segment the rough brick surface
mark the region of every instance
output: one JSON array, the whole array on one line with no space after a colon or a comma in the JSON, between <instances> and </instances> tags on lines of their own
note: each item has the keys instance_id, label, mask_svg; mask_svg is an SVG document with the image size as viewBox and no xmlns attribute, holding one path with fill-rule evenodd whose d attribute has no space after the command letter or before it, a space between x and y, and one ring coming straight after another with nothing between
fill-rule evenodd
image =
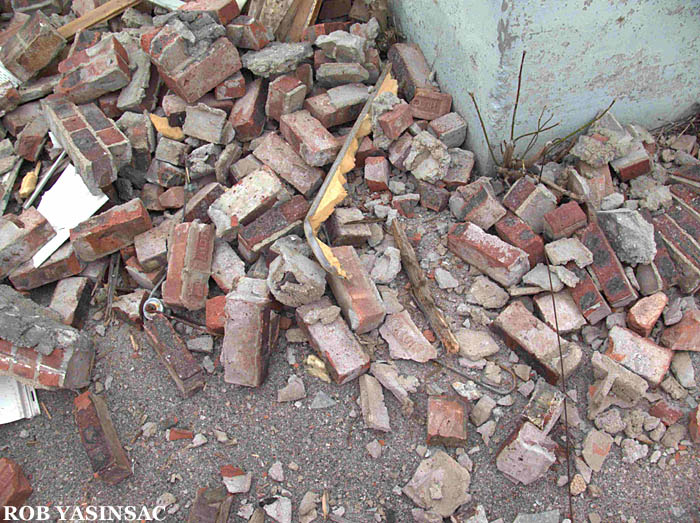
<instances>
[{"instance_id":1,"label":"rough brick surface","mask_svg":"<svg viewBox=\"0 0 700 523\"><path fill-rule=\"evenodd\" d=\"M101 397L88 391L74 398L74 417L79 430L81 441L90 461L95 477L111 485L116 485L131 475L131 463L122 447L112 421L105 402Z\"/></svg>"},{"instance_id":2,"label":"rough brick surface","mask_svg":"<svg viewBox=\"0 0 700 523\"><path fill-rule=\"evenodd\" d=\"M19 464L8 458L4 457L0 459L0 507L14 507L18 508L22 507L31 495L33 490L29 482Z\"/></svg>"},{"instance_id":3,"label":"rough brick surface","mask_svg":"<svg viewBox=\"0 0 700 523\"><path fill-rule=\"evenodd\" d=\"M144 329L152 346L169 373L183 397L190 397L205 386L204 372L187 348L184 342L176 332L168 319L158 312L152 319L144 322Z\"/></svg>"},{"instance_id":4,"label":"rough brick surface","mask_svg":"<svg viewBox=\"0 0 700 523\"><path fill-rule=\"evenodd\" d=\"M555 452L558 445L530 422L524 422L510 435L497 455L496 460L496 466L502 472L513 482L528 485L543 476L556 459Z\"/></svg>"},{"instance_id":5,"label":"rough brick surface","mask_svg":"<svg viewBox=\"0 0 700 523\"><path fill-rule=\"evenodd\" d=\"M358 377L369 369L370 360L342 317L338 316L332 321L325 324L316 317L319 312L332 307L330 300L324 297L315 302L296 309L297 323L306 334L311 344L326 362L331 376L336 383L343 384Z\"/></svg>"},{"instance_id":6,"label":"rough brick surface","mask_svg":"<svg viewBox=\"0 0 700 523\"><path fill-rule=\"evenodd\" d=\"M611 405L617 405L627 408L635 405L645 394L648 388L648 383L641 377L627 369L609 357L595 350L590 358L596 382L589 388L589 399L588 418L593 419Z\"/></svg>"},{"instance_id":7,"label":"rough brick surface","mask_svg":"<svg viewBox=\"0 0 700 523\"><path fill-rule=\"evenodd\" d=\"M380 329L380 334L388 344L391 357L395 359L408 359L423 363L437 357L437 351L416 326L407 310L389 315Z\"/></svg>"},{"instance_id":8,"label":"rough brick surface","mask_svg":"<svg viewBox=\"0 0 700 523\"><path fill-rule=\"evenodd\" d=\"M431 88L430 77L431 71L420 48L416 44L396 43L390 49L387 56L392 65L392 71L399 84L399 90L410 103L413 98L417 88Z\"/></svg>"},{"instance_id":9,"label":"rough brick surface","mask_svg":"<svg viewBox=\"0 0 700 523\"><path fill-rule=\"evenodd\" d=\"M645 337L649 336L656 322L661 315L668 302L668 298L664 293L660 292L653 295L641 299L630 308L627 315L627 325L638 334Z\"/></svg>"},{"instance_id":10,"label":"rough brick surface","mask_svg":"<svg viewBox=\"0 0 700 523\"><path fill-rule=\"evenodd\" d=\"M207 330L213 334L224 334L225 319L224 310L226 300L226 296L216 296L216 297L208 299L206 303L205 314L205 319Z\"/></svg>"},{"instance_id":11,"label":"rough brick surface","mask_svg":"<svg viewBox=\"0 0 700 523\"><path fill-rule=\"evenodd\" d=\"M474 265L498 282L507 287L517 284L525 273L529 271L530 267L527 253L519 248L509 245L496 236L485 233L481 228L471 223L453 225L448 236L448 247L452 252L465 261Z\"/></svg>"},{"instance_id":12,"label":"rough brick surface","mask_svg":"<svg viewBox=\"0 0 700 523\"><path fill-rule=\"evenodd\" d=\"M467 125L464 119L456 112L451 112L435 119L430 122L428 126L428 130L444 143L449 148L460 147L465 141L467 133Z\"/></svg>"},{"instance_id":13,"label":"rough brick surface","mask_svg":"<svg viewBox=\"0 0 700 523\"><path fill-rule=\"evenodd\" d=\"M365 425L369 429L387 432L391 431L388 411L384 402L384 396L381 384L377 379L368 374L364 374L359 377L360 392L360 396L359 400Z\"/></svg>"},{"instance_id":14,"label":"rough brick surface","mask_svg":"<svg viewBox=\"0 0 700 523\"><path fill-rule=\"evenodd\" d=\"M419 180L417 189L420 197L420 205L428 209L439 212L447 208L450 197L450 192L442 187Z\"/></svg>"},{"instance_id":15,"label":"rough brick surface","mask_svg":"<svg viewBox=\"0 0 700 523\"><path fill-rule=\"evenodd\" d=\"M266 86L259 77L253 81L247 84L245 93L241 98L237 99L228 119L236 132L236 138L240 141L249 141L259 136L262 132L265 121Z\"/></svg>"},{"instance_id":16,"label":"rough brick surface","mask_svg":"<svg viewBox=\"0 0 700 523\"><path fill-rule=\"evenodd\" d=\"M644 378L654 387L659 385L668 371L673 354L672 350L659 346L649 339L643 338L629 330L615 325L609 333L607 350L605 354L628 369Z\"/></svg>"},{"instance_id":17,"label":"rough brick surface","mask_svg":"<svg viewBox=\"0 0 700 523\"><path fill-rule=\"evenodd\" d=\"M90 294L92 287L90 280L85 277L71 277L59 281L54 290L49 307L58 313L63 323L77 328L82 328L86 314L89 308Z\"/></svg>"},{"instance_id":18,"label":"rough brick surface","mask_svg":"<svg viewBox=\"0 0 700 523\"><path fill-rule=\"evenodd\" d=\"M175 226L168 247L168 264L167 277L163 284L163 300L167 305L184 307L190 310L198 310L205 307L208 293L208 282L211 272L211 268L214 245L214 229L212 225L193 222L185 222Z\"/></svg>"},{"instance_id":19,"label":"rough brick surface","mask_svg":"<svg viewBox=\"0 0 700 523\"><path fill-rule=\"evenodd\" d=\"M224 311L225 317L225 334L223 342L221 359L225 372L224 380L228 383L252 387L259 387L266 379L269 359L276 342L279 329L279 317L272 309L274 300L264 279L242 278L232 292L227 295Z\"/></svg>"},{"instance_id":20,"label":"rough brick surface","mask_svg":"<svg viewBox=\"0 0 700 523\"><path fill-rule=\"evenodd\" d=\"M500 203L495 195L491 184L489 180L483 177L468 185L459 187L452 194L449 201L450 210L457 220L469 222L473 223L485 231L490 228L497 222L506 215L506 210Z\"/></svg>"},{"instance_id":21,"label":"rough brick surface","mask_svg":"<svg viewBox=\"0 0 700 523\"><path fill-rule=\"evenodd\" d=\"M544 242L541 236L535 234L531 227L509 210L508 213L495 224L495 229L498 236L506 242L522 250L527 253L530 267L534 267L539 263L545 262Z\"/></svg>"},{"instance_id":22,"label":"rough brick surface","mask_svg":"<svg viewBox=\"0 0 700 523\"><path fill-rule=\"evenodd\" d=\"M371 231L369 225L365 223L352 224L347 222L362 220L364 217L363 212L356 208L337 207L326 222L326 228L332 244L336 246L349 245L360 247L364 245L371 236Z\"/></svg>"},{"instance_id":23,"label":"rough brick surface","mask_svg":"<svg viewBox=\"0 0 700 523\"><path fill-rule=\"evenodd\" d=\"M511 188L505 196L502 203L505 207L513 212L522 219L538 234L542 233L544 228L544 216L551 211L555 209L557 202L556 197L544 185L540 184L536 185L524 177L518 180Z\"/></svg>"},{"instance_id":24,"label":"rough brick surface","mask_svg":"<svg viewBox=\"0 0 700 523\"><path fill-rule=\"evenodd\" d=\"M461 446L466 444L467 440L467 423L468 409L466 403L459 398L447 396L430 396L428 402L427 438L426 442L428 446L437 445L444 445L450 447Z\"/></svg>"},{"instance_id":25,"label":"rough brick surface","mask_svg":"<svg viewBox=\"0 0 700 523\"><path fill-rule=\"evenodd\" d=\"M0 217L0 279L4 278L14 269L31 258L45 243L55 236L55 231L45 218L33 206L18 215L8 214Z\"/></svg>"},{"instance_id":26,"label":"rough brick surface","mask_svg":"<svg viewBox=\"0 0 700 523\"><path fill-rule=\"evenodd\" d=\"M194 0L184 4L178 9L185 11L204 12L211 13L222 25L226 25L237 17L240 11L237 1L233 0Z\"/></svg>"},{"instance_id":27,"label":"rough brick surface","mask_svg":"<svg viewBox=\"0 0 700 523\"><path fill-rule=\"evenodd\" d=\"M358 117L369 96L366 85L360 84L347 84L332 88L325 92L309 98L304 103L304 108L327 128L352 122ZM361 166L358 160L357 166ZM366 137L367 140L372 141Z\"/></svg>"},{"instance_id":28,"label":"rough brick surface","mask_svg":"<svg viewBox=\"0 0 700 523\"><path fill-rule=\"evenodd\" d=\"M365 182L369 190L375 192L379 192L388 190L388 184L390 173L390 169L388 161L382 156L366 157L364 168L364 174Z\"/></svg>"},{"instance_id":29,"label":"rough brick surface","mask_svg":"<svg viewBox=\"0 0 700 523\"><path fill-rule=\"evenodd\" d=\"M687 310L681 321L677 324L663 331L660 341L661 344L673 350L683 350L700 352L700 311L696 310Z\"/></svg>"},{"instance_id":30,"label":"rough brick surface","mask_svg":"<svg viewBox=\"0 0 700 523\"><path fill-rule=\"evenodd\" d=\"M298 152L308 165L320 167L332 162L342 146L325 127L306 110L293 113L284 115L280 119L280 130L286 141Z\"/></svg>"},{"instance_id":31,"label":"rough brick surface","mask_svg":"<svg viewBox=\"0 0 700 523\"><path fill-rule=\"evenodd\" d=\"M413 117L411 113L410 106L407 104L401 103L396 105L393 109L382 114L378 119L379 124L384 132L385 135L392 140L398 139L404 131L413 124Z\"/></svg>"},{"instance_id":32,"label":"rough brick surface","mask_svg":"<svg viewBox=\"0 0 700 523\"><path fill-rule=\"evenodd\" d=\"M239 48L256 50L260 50L270 42L268 32L264 25L251 16L242 15L231 21L226 27L229 39Z\"/></svg>"},{"instance_id":33,"label":"rough brick surface","mask_svg":"<svg viewBox=\"0 0 700 523\"><path fill-rule=\"evenodd\" d=\"M19 290L29 290L37 288L52 282L78 274L84 269L85 265L77 256L71 244L67 242L55 252L45 261L39 267L35 267L31 259L15 269L9 276L9 278L14 287Z\"/></svg>"},{"instance_id":34,"label":"rough brick surface","mask_svg":"<svg viewBox=\"0 0 700 523\"><path fill-rule=\"evenodd\" d=\"M218 100L231 100L241 98L246 93L246 84L245 79L240 71L239 71L217 86L214 91L215 98Z\"/></svg>"},{"instance_id":35,"label":"rough brick surface","mask_svg":"<svg viewBox=\"0 0 700 523\"><path fill-rule=\"evenodd\" d=\"M268 117L278 121L283 114L288 114L302 109L308 88L299 79L292 75L285 75L275 79L269 84L267 98L265 106L265 112Z\"/></svg>"},{"instance_id":36,"label":"rough brick surface","mask_svg":"<svg viewBox=\"0 0 700 523\"><path fill-rule=\"evenodd\" d=\"M577 230L583 227L587 224L587 217L576 201L571 201L547 213L543 217L544 222L543 224L545 236L553 240L571 236Z\"/></svg>"},{"instance_id":37,"label":"rough brick surface","mask_svg":"<svg viewBox=\"0 0 700 523\"><path fill-rule=\"evenodd\" d=\"M566 268L575 274L579 281L574 287L570 289L571 296L588 322L592 325L594 325L612 313L612 311L595 284L589 274L585 269L581 269L572 261L567 264Z\"/></svg>"},{"instance_id":38,"label":"rough brick surface","mask_svg":"<svg viewBox=\"0 0 700 523\"><path fill-rule=\"evenodd\" d=\"M449 113L452 105L452 95L441 92L431 88L416 88L414 96L410 102L411 111L414 118L428 120L434 120Z\"/></svg>"}]
</instances>

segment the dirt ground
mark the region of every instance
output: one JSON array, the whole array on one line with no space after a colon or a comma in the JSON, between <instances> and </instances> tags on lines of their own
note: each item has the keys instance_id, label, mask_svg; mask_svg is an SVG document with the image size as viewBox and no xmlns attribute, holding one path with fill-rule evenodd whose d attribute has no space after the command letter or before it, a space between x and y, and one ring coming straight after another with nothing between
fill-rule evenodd
<instances>
[{"instance_id":1,"label":"dirt ground","mask_svg":"<svg viewBox=\"0 0 700 523\"><path fill-rule=\"evenodd\" d=\"M33 419L0 426L0 453L21 463L34 488L30 505L153 505L164 492L173 493L180 508L165 521L186 521L197 488L208 485L222 486L219 467L230 463L254 474L253 487L248 495L237 495L228 521L245 521L235 514L244 500L253 503L284 490L293 501L295 522L299 502L306 491L328 492L332 509L343 507L346 522L390 521L411 523L413 503L397 489L409 480L420 461L415 447L425 444L427 392L452 392L451 382L467 380L436 365L397 361L400 372L420 378L419 392L411 395L417 405L413 417L402 416L397 399L384 391L393 430L387 434L366 430L357 401L360 389L356 380L342 386L322 382L304 372L303 359L312 351L307 344L287 344L283 338L271 361L268 378L258 390L224 384L221 365L208 377L205 390L183 400L141 330L114 322L101 337L95 329L98 322L91 320L86 327L94 337L98 352L93 384L108 385L104 395L117 431L133 464L133 476L113 487L94 479L72 416L73 391L37 393L48 411ZM697 445L669 455L665 470L650 462L648 456L633 464L622 463L620 446L614 446L600 473L593 473L592 484L599 488L599 497L592 497L590 489L573 500L575 522L585 522L593 511L606 522L700 521L700 453ZM563 519L568 509L566 487L557 487L557 480L566 473L566 462L557 462L542 479L528 486L514 485L495 466L495 454L516 423L527 400L515 391L513 406L498 408L496 432L487 446L470 422L467 448L474 463L471 483L472 507L482 504L490 521L500 518L509 523L520 513L537 513L558 508ZM593 382L589 346L583 364L566 386L577 391L582 424L570 432L578 451L592 423L585 419L587 387ZM420 259L441 250L447 239L435 226L435 214L420 208L408 226L424 233L417 252ZM456 306L463 302L464 285L454 291L442 291L434 282L432 288L456 329L465 318L457 314ZM293 372L304 380L308 396L296 404L276 402L276 394ZM187 449L188 441L166 442L165 429L176 416L176 426L204 434L209 442L199 448ZM429 264L432 269L440 263L468 288L469 270L450 252ZM405 273L390 285L399 290L400 299L420 328L428 327L407 293ZM338 402L330 408L315 410L309 407L320 390ZM135 436L145 419L160 424L157 432L150 440ZM285 467L285 481L279 484L266 476L269 468L278 459ZM383 443L381 458L372 459L364 446L376 438ZM237 445L218 444L211 430L224 430ZM389 359L387 347L379 337L373 360ZM493 359L507 363L511 351L501 344L501 350ZM32 297L44 303L52 291L48 287ZM700 376L700 353L691 353L696 375ZM563 446L563 428L559 423L552 437ZM457 360L440 349L440 358L458 367ZM129 334L134 334L140 350L135 358ZM482 371L461 369L473 378L479 378ZM213 360L218 356L221 340L217 338ZM364 335L370 349L376 337ZM690 394L698 402L700 394L697 388ZM298 471L288 467L291 462L298 464Z\"/></svg>"}]
</instances>

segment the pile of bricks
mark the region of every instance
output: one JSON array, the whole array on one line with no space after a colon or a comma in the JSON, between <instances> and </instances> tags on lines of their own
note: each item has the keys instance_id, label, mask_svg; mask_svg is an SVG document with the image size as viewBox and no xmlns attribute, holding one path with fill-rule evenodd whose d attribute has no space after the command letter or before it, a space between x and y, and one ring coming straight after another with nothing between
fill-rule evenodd
<instances>
[{"instance_id":1,"label":"pile of bricks","mask_svg":"<svg viewBox=\"0 0 700 523\"><path fill-rule=\"evenodd\" d=\"M17 14L1 36L0 60L23 84L0 86L2 121L1 163L7 173L19 158L48 167L64 149L88 190L109 200L97 214L70 228L68 241L37 267L31 259L58 231L33 207L0 217L0 273L18 292L53 285L52 305L42 308L6 285L0 288L0 372L43 389L87 387L95 350L81 332L95 286L103 288L110 259L124 266L108 313L144 332L184 398L203 390L208 378L203 363L170 321L167 310L178 311L217 339L226 384L260 388L281 337L303 337L322 363L315 372L341 385L357 381L366 428L391 431L383 390L391 391L406 412L414 407L391 365L374 363L360 341L365 334L386 342L391 359L424 362L447 356L422 316L391 300L402 259L386 226L396 219L407 223L433 292L440 297L467 293L471 321L489 329L460 329L461 364L498 353L498 340L514 352L502 365L524 369L519 390L530 402L497 453L495 464L510 480L527 484L540 478L558 458L559 444L552 438L566 401L556 386L583 367L593 369L587 416L597 424L611 406L636 409L650 389L663 391L677 408L695 385L687 370L688 352L700 352L700 315L693 295L700 287L700 164L697 141L680 135L665 148L640 126L622 126L609 112L580 137L563 163L540 165L512 183L499 177L475 176L474 154L464 148L468 125L433 79L429 64L416 44L394 43L383 60L376 43L381 26L358 8L354 18L310 26L299 43L281 43L255 18L240 13L235 0L198 0L170 13L160 8L131 9L107 25L80 32L69 46L42 10ZM368 102L371 133L361 138L348 183L350 195L325 222L331 251L349 277L326 274L303 239L303 222L354 121ZM427 404L427 445L464 446L470 422L487 442L495 427L492 397L432 394ZM132 474L102 397L87 392L75 399L76 423L97 477L112 484ZM681 437L652 440L676 447L688 428L691 440L699 442L697 406L685 426L677 417L665 430ZM1 499L26 500L27 481L10 461L1 465L0 474L17 476L15 492ZM52 339L48 344L12 323L18 308ZM388 61L399 90L376 94L372 89ZM438 251L428 255L421 243L427 221L438 223ZM478 282L468 289L444 268L466 266ZM153 290L167 309L144 317L144 301ZM499 366L488 360L485 381L500 373ZM23 200L12 186L12 211ZM663 397L645 415L657 417ZM587 468L601 466L583 452ZM605 430L588 438L605 440ZM201 499L192 512L205 509Z\"/></svg>"}]
</instances>

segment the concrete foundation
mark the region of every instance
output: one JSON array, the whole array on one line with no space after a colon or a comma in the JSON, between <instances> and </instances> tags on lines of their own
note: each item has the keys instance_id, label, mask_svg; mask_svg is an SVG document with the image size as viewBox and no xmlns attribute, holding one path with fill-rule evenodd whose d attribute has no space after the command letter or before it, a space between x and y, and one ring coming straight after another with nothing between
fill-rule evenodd
<instances>
[{"instance_id":1,"label":"concrete foundation","mask_svg":"<svg viewBox=\"0 0 700 523\"><path fill-rule=\"evenodd\" d=\"M475 93L492 145L509 138L521 52L527 50L515 135L534 130L542 107L546 106L560 126L544 135L540 141L562 137L588 121L615 99L613 114L623 123L638 123L650 129L689 114L700 97L700 0L648 0L644 2L621 0L527 0L523 1L433 0L389 0L394 19L402 34L421 47L429 64L433 64L440 86L453 96L454 107L469 123L467 147L474 151L481 174L489 174L494 169L469 93Z\"/></svg>"}]
</instances>

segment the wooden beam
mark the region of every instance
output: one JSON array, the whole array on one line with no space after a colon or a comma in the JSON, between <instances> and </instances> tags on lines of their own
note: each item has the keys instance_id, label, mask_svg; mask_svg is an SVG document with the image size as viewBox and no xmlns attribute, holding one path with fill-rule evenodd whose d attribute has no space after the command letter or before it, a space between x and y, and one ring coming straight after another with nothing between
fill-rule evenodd
<instances>
[{"instance_id":1,"label":"wooden beam","mask_svg":"<svg viewBox=\"0 0 700 523\"><path fill-rule=\"evenodd\" d=\"M299 0L296 4L295 8L290 10L287 16L281 23L277 33L278 40L284 42L297 42L301 41L304 30L315 22L322 3L321 0Z\"/></svg>"},{"instance_id":2,"label":"wooden beam","mask_svg":"<svg viewBox=\"0 0 700 523\"><path fill-rule=\"evenodd\" d=\"M142 0L111 0L106 3L58 29L59 34L68 40L80 31L88 28L96 24L107 21L120 14L128 8L136 6Z\"/></svg>"}]
</instances>

